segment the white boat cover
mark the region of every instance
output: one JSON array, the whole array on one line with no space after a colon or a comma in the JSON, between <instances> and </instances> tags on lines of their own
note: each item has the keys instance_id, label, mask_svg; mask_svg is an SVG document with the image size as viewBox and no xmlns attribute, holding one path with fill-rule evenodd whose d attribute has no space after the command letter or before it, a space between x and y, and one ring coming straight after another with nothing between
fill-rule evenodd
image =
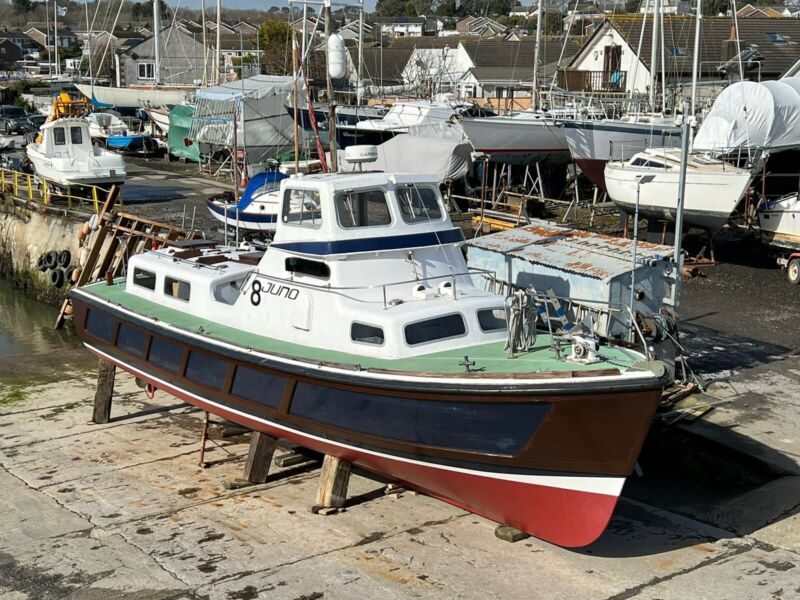
<instances>
[{"instance_id":1,"label":"white boat cover","mask_svg":"<svg viewBox=\"0 0 800 600\"><path fill-rule=\"evenodd\" d=\"M748 81L737 82L724 89L717 98L698 131L693 144L695 150L712 152L721 154L740 149L763 149L775 151L800 147L800 78L789 77L779 80L759 83Z\"/></svg>"},{"instance_id":2,"label":"white boat cover","mask_svg":"<svg viewBox=\"0 0 800 600\"><path fill-rule=\"evenodd\" d=\"M293 147L294 128L292 119L284 107L287 95L292 89L293 77L258 75L246 79L198 90L196 97L197 101L193 117L190 138L197 143L206 143L218 147L232 148L234 135L233 116L235 106L238 117L237 132L238 146L245 149L248 163L254 165Z\"/></svg>"},{"instance_id":3,"label":"white boat cover","mask_svg":"<svg viewBox=\"0 0 800 600\"><path fill-rule=\"evenodd\" d=\"M358 171L361 166L366 170L377 170L387 172L433 174L442 183L448 180L457 180L466 176L471 166L471 145L452 134L444 134L440 137L431 137L408 134L397 135L377 147L378 157L374 163L359 165L347 163L344 157L344 151L339 151L339 170L348 172Z\"/></svg>"}]
</instances>

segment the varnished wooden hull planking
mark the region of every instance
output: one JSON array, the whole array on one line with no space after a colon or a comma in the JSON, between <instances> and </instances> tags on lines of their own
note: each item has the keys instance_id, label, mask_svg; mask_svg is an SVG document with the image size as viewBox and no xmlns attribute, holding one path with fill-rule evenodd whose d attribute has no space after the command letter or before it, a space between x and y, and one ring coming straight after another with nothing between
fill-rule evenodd
<instances>
[{"instance_id":1,"label":"varnished wooden hull planking","mask_svg":"<svg viewBox=\"0 0 800 600\"><path fill-rule=\"evenodd\" d=\"M73 296L76 328L90 350L143 380L191 404L245 426L338 457L493 520L513 526L553 543L574 548L590 544L601 534L610 519L626 476L632 472L662 391L657 385L624 391L534 395L500 391L490 395L476 387L471 389L468 377L459 393L384 388L374 383L368 388L345 381L331 381L300 372L263 367L258 359L244 350L238 355L214 352L213 344L191 344L182 339L180 365L172 371L149 360L154 339L164 341L170 333L156 324L134 323L113 308L92 306ZM192 351L225 364L224 382L217 390L189 379L188 361ZM272 397L255 401L234 394L239 370L263 373L274 384ZM89 309L114 320L113 332L104 341L85 328ZM119 348L120 323L145 335L142 351L137 355ZM380 408L381 433L355 421L350 428L338 421L351 417L367 419L375 402ZM450 416L440 427L430 427L441 411L416 414L411 407L435 407L440 404ZM326 397L337 406L356 399L360 408L326 413ZM513 415L502 422L483 417L501 414Z\"/></svg>"}]
</instances>

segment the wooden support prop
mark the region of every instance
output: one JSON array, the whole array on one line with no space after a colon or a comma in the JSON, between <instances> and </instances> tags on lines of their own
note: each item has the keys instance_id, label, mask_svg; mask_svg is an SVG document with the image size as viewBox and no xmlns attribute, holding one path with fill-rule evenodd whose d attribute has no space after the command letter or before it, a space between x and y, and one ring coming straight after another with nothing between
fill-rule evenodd
<instances>
[{"instance_id":1,"label":"wooden support prop","mask_svg":"<svg viewBox=\"0 0 800 600\"><path fill-rule=\"evenodd\" d=\"M514 543L529 538L530 535L511 526L505 525L501 525L495 528L495 535L497 538L510 543Z\"/></svg>"},{"instance_id":2,"label":"wooden support prop","mask_svg":"<svg viewBox=\"0 0 800 600\"><path fill-rule=\"evenodd\" d=\"M341 459L330 455L326 455L321 470L315 505L325 508L342 508L345 504L351 469L351 464Z\"/></svg>"},{"instance_id":3,"label":"wooden support prop","mask_svg":"<svg viewBox=\"0 0 800 600\"><path fill-rule=\"evenodd\" d=\"M244 471L244 478L248 481L254 483L262 483L266 482L273 456L279 440L262 433L253 431Z\"/></svg>"},{"instance_id":4,"label":"wooden support prop","mask_svg":"<svg viewBox=\"0 0 800 600\"><path fill-rule=\"evenodd\" d=\"M104 424L109 422L114 386L116 366L114 364L103 359L99 359L97 387L95 397L92 421L98 424Z\"/></svg>"}]
</instances>

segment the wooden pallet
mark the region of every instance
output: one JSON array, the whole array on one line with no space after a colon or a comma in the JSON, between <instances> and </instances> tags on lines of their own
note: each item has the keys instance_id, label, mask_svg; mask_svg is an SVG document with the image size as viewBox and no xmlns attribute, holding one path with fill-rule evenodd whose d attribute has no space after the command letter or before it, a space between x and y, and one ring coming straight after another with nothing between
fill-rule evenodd
<instances>
[{"instance_id":1,"label":"wooden pallet","mask_svg":"<svg viewBox=\"0 0 800 600\"><path fill-rule=\"evenodd\" d=\"M106 279L106 277L117 278L125 272L129 258L144 251L178 240L199 238L198 232L187 232L180 228L154 221L129 213L113 210L120 190L114 185L110 190L101 210L98 214L98 229L93 233L88 258L74 287L78 287ZM63 303L55 323L56 330L62 327L67 316L66 312L71 303L67 298Z\"/></svg>"}]
</instances>

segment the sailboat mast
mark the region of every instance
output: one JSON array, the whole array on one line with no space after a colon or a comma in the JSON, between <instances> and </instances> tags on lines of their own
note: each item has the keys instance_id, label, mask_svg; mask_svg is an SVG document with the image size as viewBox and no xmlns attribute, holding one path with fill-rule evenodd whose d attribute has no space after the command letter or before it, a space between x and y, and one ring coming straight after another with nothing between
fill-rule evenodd
<instances>
[{"instance_id":1,"label":"sailboat mast","mask_svg":"<svg viewBox=\"0 0 800 600\"><path fill-rule=\"evenodd\" d=\"M52 77L52 54L49 47L50 38L49 17L49 8L46 0L45 1L46 30L45 48L46 47L48 59L48 75ZM54 0L55 4L56 0Z\"/></svg>"},{"instance_id":2,"label":"sailboat mast","mask_svg":"<svg viewBox=\"0 0 800 600\"><path fill-rule=\"evenodd\" d=\"M57 27L58 9L57 0L54 0L54 54L55 72L56 76L60 76L60 63L58 53L58 34Z\"/></svg>"},{"instance_id":3,"label":"sailboat mast","mask_svg":"<svg viewBox=\"0 0 800 600\"><path fill-rule=\"evenodd\" d=\"M221 26L221 0L216 0L216 37L215 60L215 84L220 84L221 68Z\"/></svg>"},{"instance_id":4,"label":"sailboat mast","mask_svg":"<svg viewBox=\"0 0 800 600\"><path fill-rule=\"evenodd\" d=\"M697 86L699 71L699 49L701 30L701 25L703 16L702 9L702 0L697 0L697 6L695 27L694 48L692 72L691 105L691 113L694 117L696 113Z\"/></svg>"},{"instance_id":5,"label":"sailboat mast","mask_svg":"<svg viewBox=\"0 0 800 600\"><path fill-rule=\"evenodd\" d=\"M656 98L657 76L657 58L658 60L657 49L659 44L658 29L659 24L658 15L660 11L660 0L655 0L653 11L653 19L650 62L650 107L652 112L656 112ZM645 20L647 16L645 13Z\"/></svg>"},{"instance_id":6,"label":"sailboat mast","mask_svg":"<svg viewBox=\"0 0 800 600\"><path fill-rule=\"evenodd\" d=\"M363 23L364 19L363 0L361 0L359 8L358 48L358 57L357 80L357 106L361 106L362 100L362 88L363 56Z\"/></svg>"},{"instance_id":7,"label":"sailboat mast","mask_svg":"<svg viewBox=\"0 0 800 600\"><path fill-rule=\"evenodd\" d=\"M660 22L660 35L661 57L661 91L662 95L661 104L661 112L666 114L666 64L665 57L666 51L665 38L665 34L664 11L663 6L659 16Z\"/></svg>"},{"instance_id":8,"label":"sailboat mast","mask_svg":"<svg viewBox=\"0 0 800 600\"><path fill-rule=\"evenodd\" d=\"M531 108L534 109L538 108L538 96L537 92L538 74L540 55L541 36L543 16L543 0L538 0L537 11L537 21L535 42L534 61L532 79L532 85Z\"/></svg>"},{"instance_id":9,"label":"sailboat mast","mask_svg":"<svg viewBox=\"0 0 800 600\"><path fill-rule=\"evenodd\" d=\"M153 35L154 47L154 81L157 86L160 82L160 43L159 39L160 29L159 6L159 0L153 0L153 21L154 31Z\"/></svg>"},{"instance_id":10,"label":"sailboat mast","mask_svg":"<svg viewBox=\"0 0 800 600\"><path fill-rule=\"evenodd\" d=\"M201 16L202 34L203 56L203 65L202 84L203 86L207 85L207 79L208 81L207 72L208 62L207 39L206 12L205 14L205 0L201 0Z\"/></svg>"},{"instance_id":11,"label":"sailboat mast","mask_svg":"<svg viewBox=\"0 0 800 600\"><path fill-rule=\"evenodd\" d=\"M88 73L92 90L92 97L94 97L94 84L92 64L91 38L92 34L89 22L88 2L84 2L85 10L85 18L87 33L87 41L86 41L88 57ZM107 41L110 42L110 37Z\"/></svg>"}]
</instances>

